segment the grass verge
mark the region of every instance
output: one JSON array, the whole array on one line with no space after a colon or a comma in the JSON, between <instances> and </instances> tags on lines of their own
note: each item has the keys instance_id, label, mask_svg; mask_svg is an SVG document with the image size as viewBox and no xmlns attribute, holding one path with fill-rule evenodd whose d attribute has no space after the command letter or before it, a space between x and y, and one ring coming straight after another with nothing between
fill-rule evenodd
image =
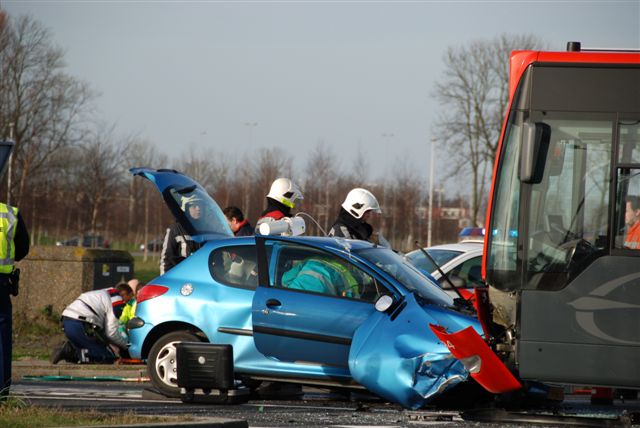
<instances>
[{"instance_id":1,"label":"grass verge","mask_svg":"<svg viewBox=\"0 0 640 428\"><path fill-rule=\"evenodd\" d=\"M143 416L128 412L117 414L107 414L92 409L80 411L76 411L54 408L32 406L25 400L17 396L10 396L0 404L0 427L27 428L59 427L109 425L119 425L126 426L143 423L178 422L192 421L194 417L186 416L167 416L163 417L155 416Z\"/></svg>"},{"instance_id":2,"label":"grass verge","mask_svg":"<svg viewBox=\"0 0 640 428\"><path fill-rule=\"evenodd\" d=\"M145 262L143 256L134 256L134 267L135 277L139 280L144 284L146 284L151 280L155 278L159 275L159 258L155 255L149 255Z\"/></svg>"}]
</instances>

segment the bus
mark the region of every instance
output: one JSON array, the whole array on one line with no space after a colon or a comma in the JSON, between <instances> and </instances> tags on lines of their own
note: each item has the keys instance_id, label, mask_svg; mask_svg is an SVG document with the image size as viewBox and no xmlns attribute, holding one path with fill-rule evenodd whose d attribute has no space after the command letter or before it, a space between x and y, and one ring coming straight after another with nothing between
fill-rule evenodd
<instances>
[{"instance_id":1,"label":"bus","mask_svg":"<svg viewBox=\"0 0 640 428\"><path fill-rule=\"evenodd\" d=\"M586 50L577 42L569 42L567 52L514 51L510 57L509 106L500 138L487 214L485 243L482 268L489 292L477 300L478 313L485 331L484 341L514 377L505 387L487 387L493 380L478 381L493 393L516 389L525 381L640 389L640 238L634 239L634 224L640 229L640 51ZM453 349L465 347L462 337L436 330L447 343L453 354L466 362L472 375L481 371L477 355L456 355Z\"/></svg>"}]
</instances>

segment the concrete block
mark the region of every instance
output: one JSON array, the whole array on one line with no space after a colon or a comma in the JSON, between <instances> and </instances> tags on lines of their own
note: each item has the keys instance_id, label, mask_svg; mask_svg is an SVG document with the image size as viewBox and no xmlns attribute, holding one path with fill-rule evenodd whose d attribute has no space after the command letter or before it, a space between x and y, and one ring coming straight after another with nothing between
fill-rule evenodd
<instances>
[{"instance_id":1,"label":"concrete block","mask_svg":"<svg viewBox=\"0 0 640 428\"><path fill-rule=\"evenodd\" d=\"M78 297L81 293L91 290L115 286L118 282L133 278L133 257L126 251L77 247L37 246L31 248L29 255L23 260L17 263L17 267L21 269L20 291L19 295L13 298L14 315L32 319L36 317L46 306L51 305L54 313L60 314L66 306Z\"/></svg>"}]
</instances>

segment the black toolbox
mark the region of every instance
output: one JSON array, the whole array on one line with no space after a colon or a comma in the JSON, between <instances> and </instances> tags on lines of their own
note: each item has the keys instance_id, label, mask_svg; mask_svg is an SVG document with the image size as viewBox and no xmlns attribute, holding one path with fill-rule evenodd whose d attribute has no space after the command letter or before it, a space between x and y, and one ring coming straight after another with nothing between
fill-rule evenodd
<instances>
[{"instance_id":1,"label":"black toolbox","mask_svg":"<svg viewBox=\"0 0 640 428\"><path fill-rule=\"evenodd\" d=\"M181 390L181 398L183 402L222 403L227 404L240 403L248 401L250 391L246 387L238 385L234 379L233 360L233 349L231 345L224 345L196 342L178 342L176 346L177 372L177 383Z\"/></svg>"}]
</instances>

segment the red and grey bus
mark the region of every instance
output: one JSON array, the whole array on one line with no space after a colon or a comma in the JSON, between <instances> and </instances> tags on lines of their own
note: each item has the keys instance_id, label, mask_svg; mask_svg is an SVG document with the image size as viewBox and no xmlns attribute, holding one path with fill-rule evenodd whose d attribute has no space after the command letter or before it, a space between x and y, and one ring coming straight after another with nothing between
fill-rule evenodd
<instances>
[{"instance_id":1,"label":"red and grey bus","mask_svg":"<svg viewBox=\"0 0 640 428\"><path fill-rule=\"evenodd\" d=\"M510 101L499 144L487 214L483 274L488 286L488 295L479 300L479 314L485 330L485 341L515 377L505 385L487 385L495 393L517 388L521 380L640 389L640 242L633 239L635 221L640 228L640 51L582 50L579 43L570 42L566 52L514 51L511 56ZM465 355L457 355L454 349L463 337L438 331L454 354L465 361L472 374L482 372L481 353L466 349Z\"/></svg>"}]
</instances>

